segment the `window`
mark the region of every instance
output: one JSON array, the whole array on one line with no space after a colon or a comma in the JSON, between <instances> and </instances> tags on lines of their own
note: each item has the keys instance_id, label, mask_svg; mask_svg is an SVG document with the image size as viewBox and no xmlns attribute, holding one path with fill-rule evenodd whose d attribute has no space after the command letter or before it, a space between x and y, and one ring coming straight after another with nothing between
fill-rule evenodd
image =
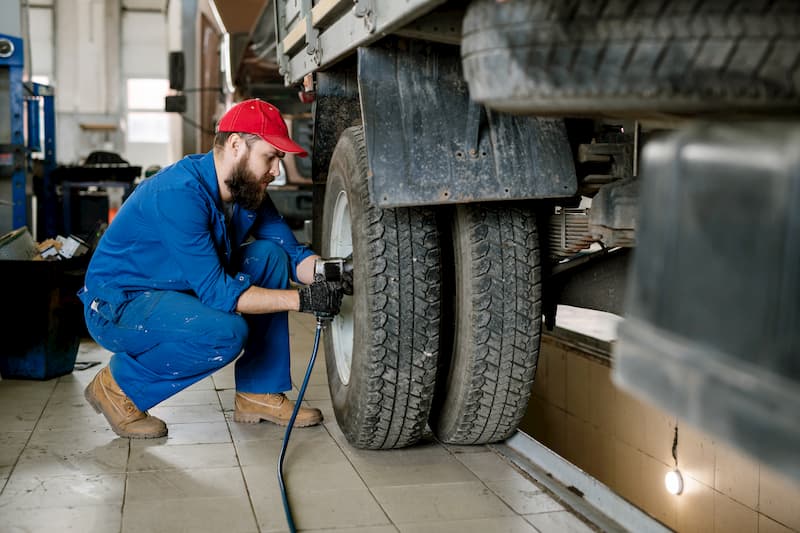
<instances>
[{"instance_id":1,"label":"window","mask_svg":"<svg viewBox=\"0 0 800 533\"><path fill-rule=\"evenodd\" d=\"M163 79L132 78L127 80L127 106L129 110L155 110L162 111L164 106L164 99L167 94L169 86L168 80Z\"/></svg>"},{"instance_id":2,"label":"window","mask_svg":"<svg viewBox=\"0 0 800 533\"><path fill-rule=\"evenodd\" d=\"M165 79L137 78L127 79L127 141L131 143L169 143L169 123L167 114L163 111L164 99L168 92L169 82Z\"/></svg>"},{"instance_id":3,"label":"window","mask_svg":"<svg viewBox=\"0 0 800 533\"><path fill-rule=\"evenodd\" d=\"M169 127L168 118L165 113L147 112L128 112L127 117L127 141L133 143L169 143Z\"/></svg>"}]
</instances>

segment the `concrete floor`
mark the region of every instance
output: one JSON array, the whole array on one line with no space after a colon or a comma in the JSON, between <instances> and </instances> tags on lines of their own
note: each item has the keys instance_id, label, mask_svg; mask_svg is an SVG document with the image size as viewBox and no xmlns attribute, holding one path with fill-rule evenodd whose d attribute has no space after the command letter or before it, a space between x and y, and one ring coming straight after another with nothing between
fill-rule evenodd
<instances>
[{"instance_id":1,"label":"concrete floor","mask_svg":"<svg viewBox=\"0 0 800 533\"><path fill-rule=\"evenodd\" d=\"M118 438L83 399L83 388L102 366L96 366L48 381L2 380L0 384L0 526L2 532L220 532L259 532L288 531L275 472L284 429L272 424L245 425L232 422L234 383L232 364L151 410L168 423L169 435L165 439L133 440ZM306 396L307 404L323 409L325 425L293 431L285 463L285 478L297 528L306 531L367 532L587 532L593 530L545 491L488 447L446 447L429 438L422 444L403 450L368 451L352 448L338 429L328 396L324 355L320 353ZM301 383L313 343L314 321L309 315L290 314L293 357L294 398ZM111 354L88 340L81 344L78 360L107 362Z\"/></svg>"}]
</instances>

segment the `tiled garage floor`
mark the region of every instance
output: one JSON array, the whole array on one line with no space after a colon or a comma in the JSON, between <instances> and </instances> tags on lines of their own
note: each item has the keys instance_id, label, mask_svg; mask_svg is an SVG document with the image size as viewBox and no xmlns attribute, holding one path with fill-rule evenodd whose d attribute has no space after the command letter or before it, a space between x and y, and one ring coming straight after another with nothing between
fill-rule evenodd
<instances>
[{"instance_id":1,"label":"tiled garage floor","mask_svg":"<svg viewBox=\"0 0 800 533\"><path fill-rule=\"evenodd\" d=\"M138 441L118 438L83 399L83 388L102 366L96 366L48 381L0 380L0 532L15 532L223 532L227 533L287 531L275 469L285 429L269 423L245 425L232 422L234 385L232 365L151 410L169 424L168 438ZM285 478L297 528L307 531L366 532L581 532L593 530L488 447L445 447L432 439L406 450L366 451L350 447L336 425L327 391L324 355L320 353L306 396L307 403L323 409L325 425L293 431L285 462ZM294 313L290 317L296 388L300 386L313 343L314 318ZM81 346L78 360L107 362L110 354L87 339Z\"/></svg>"}]
</instances>

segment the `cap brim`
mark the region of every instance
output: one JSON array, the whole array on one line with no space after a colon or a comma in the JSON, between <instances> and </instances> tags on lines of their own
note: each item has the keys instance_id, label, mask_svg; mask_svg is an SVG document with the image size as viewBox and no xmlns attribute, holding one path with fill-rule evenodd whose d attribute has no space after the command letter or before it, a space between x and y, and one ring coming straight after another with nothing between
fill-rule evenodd
<instances>
[{"instance_id":1,"label":"cap brim","mask_svg":"<svg viewBox=\"0 0 800 533\"><path fill-rule=\"evenodd\" d=\"M287 137L270 135L262 138L279 150L287 153L291 153L300 157L305 157L309 154L302 147Z\"/></svg>"}]
</instances>

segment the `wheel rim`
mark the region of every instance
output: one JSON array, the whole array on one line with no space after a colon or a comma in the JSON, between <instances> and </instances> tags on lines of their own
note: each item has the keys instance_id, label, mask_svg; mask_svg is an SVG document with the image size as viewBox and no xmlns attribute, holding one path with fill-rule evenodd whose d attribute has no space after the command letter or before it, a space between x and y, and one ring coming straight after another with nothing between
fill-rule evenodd
<instances>
[{"instance_id":1,"label":"wheel rim","mask_svg":"<svg viewBox=\"0 0 800 533\"><path fill-rule=\"evenodd\" d=\"M353 296L344 295L342 302L340 312L334 319L330 325L332 340L337 372L341 383L345 385L349 383L352 363L353 341ZM346 193L340 190L335 202L331 229L330 252L331 257L346 257L353 252L351 222L349 206Z\"/></svg>"}]
</instances>

